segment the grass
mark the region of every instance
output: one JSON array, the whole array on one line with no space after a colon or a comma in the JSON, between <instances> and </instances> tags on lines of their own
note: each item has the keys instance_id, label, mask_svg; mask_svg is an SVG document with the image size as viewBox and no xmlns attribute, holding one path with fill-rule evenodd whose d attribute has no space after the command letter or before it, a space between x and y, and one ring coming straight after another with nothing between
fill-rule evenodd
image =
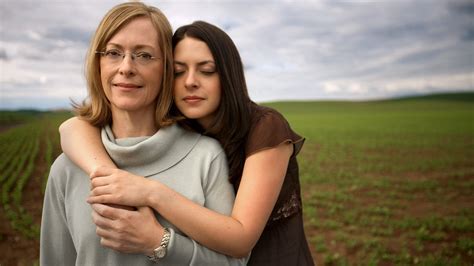
<instances>
[{"instance_id":1,"label":"grass","mask_svg":"<svg viewBox=\"0 0 474 266\"><path fill-rule=\"evenodd\" d=\"M307 138L299 159L304 204L305 224L308 240L318 264L326 265L472 265L474 257L474 93L464 93L400 99L389 101L357 102L284 102L266 104L281 111L289 121L293 129Z\"/></svg>"},{"instance_id":2,"label":"grass","mask_svg":"<svg viewBox=\"0 0 474 266\"><path fill-rule=\"evenodd\" d=\"M298 157L304 205L305 231L314 257L318 265L473 265L474 256L474 93L462 93L370 102L284 102L267 104L283 112L294 130L306 138L305 146ZM33 121L41 115L42 123L49 124L40 146L42 152L35 167L36 179L47 177L48 165L60 151L57 133L57 124L71 114L39 113L32 111L20 112L0 112L1 125L16 125ZM20 127L7 127L0 133L2 150L7 152L0 159L7 160L10 154L15 154L12 144L15 137L9 139L7 135ZM32 189L42 189L40 184Z\"/></svg>"}]
</instances>

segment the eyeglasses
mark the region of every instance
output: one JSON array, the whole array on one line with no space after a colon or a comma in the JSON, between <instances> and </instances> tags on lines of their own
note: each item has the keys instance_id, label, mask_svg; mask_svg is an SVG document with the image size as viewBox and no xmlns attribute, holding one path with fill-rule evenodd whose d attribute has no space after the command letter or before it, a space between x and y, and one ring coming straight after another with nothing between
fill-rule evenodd
<instances>
[{"instance_id":1,"label":"eyeglasses","mask_svg":"<svg viewBox=\"0 0 474 266\"><path fill-rule=\"evenodd\" d=\"M122 62L125 57L127 53L121 51L117 49L110 49L112 50L100 51L96 51L95 53L100 55L105 59L107 63L112 64L118 64ZM153 61L154 60L160 58L152 56L150 53L146 52L132 52L134 53L130 53L132 60L138 64L142 65L146 65Z\"/></svg>"}]
</instances>

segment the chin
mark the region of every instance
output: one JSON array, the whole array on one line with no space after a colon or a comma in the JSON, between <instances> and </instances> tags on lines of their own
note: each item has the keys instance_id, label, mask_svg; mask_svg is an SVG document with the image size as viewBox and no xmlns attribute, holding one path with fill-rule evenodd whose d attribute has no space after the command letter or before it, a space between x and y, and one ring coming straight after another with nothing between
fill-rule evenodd
<instances>
[{"instance_id":1,"label":"chin","mask_svg":"<svg viewBox=\"0 0 474 266\"><path fill-rule=\"evenodd\" d=\"M189 119L198 119L202 117L202 115L198 114L197 114L194 112L182 112L185 117Z\"/></svg>"},{"instance_id":2,"label":"chin","mask_svg":"<svg viewBox=\"0 0 474 266\"><path fill-rule=\"evenodd\" d=\"M131 102L117 102L119 103L115 103L114 105L117 110L124 111L134 111L145 110L147 106L144 106L143 103Z\"/></svg>"}]
</instances>

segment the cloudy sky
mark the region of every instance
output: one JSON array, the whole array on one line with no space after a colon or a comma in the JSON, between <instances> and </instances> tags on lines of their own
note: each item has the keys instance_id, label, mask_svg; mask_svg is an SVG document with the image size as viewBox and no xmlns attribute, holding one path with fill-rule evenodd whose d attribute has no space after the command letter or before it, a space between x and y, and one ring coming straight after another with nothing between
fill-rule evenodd
<instances>
[{"instance_id":1,"label":"cloudy sky","mask_svg":"<svg viewBox=\"0 0 474 266\"><path fill-rule=\"evenodd\" d=\"M256 101L324 99L340 99L355 100L384 98L403 95L458 91L474 91L474 2L469 0L365 1L318 1L238 0L155 1L149 0L144 2L159 7L168 17L174 29L198 19L213 23L224 29L234 40L243 58L250 95ZM70 99L81 100L86 96L83 73L83 61L90 38L103 15L113 6L124 1L68 0L0 0L0 108L38 108L43 109L69 107Z\"/></svg>"}]
</instances>

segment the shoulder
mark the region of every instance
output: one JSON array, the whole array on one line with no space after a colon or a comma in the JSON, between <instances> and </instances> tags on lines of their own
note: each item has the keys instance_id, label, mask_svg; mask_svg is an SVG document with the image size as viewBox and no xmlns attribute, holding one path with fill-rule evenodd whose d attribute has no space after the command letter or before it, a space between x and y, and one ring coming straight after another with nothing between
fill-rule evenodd
<instances>
[{"instance_id":1,"label":"shoulder","mask_svg":"<svg viewBox=\"0 0 474 266\"><path fill-rule=\"evenodd\" d=\"M57 157L51 166L50 170L50 174L65 172L67 168L71 167L72 161L63 153Z\"/></svg>"},{"instance_id":2,"label":"shoulder","mask_svg":"<svg viewBox=\"0 0 474 266\"><path fill-rule=\"evenodd\" d=\"M261 150L272 148L284 143L290 143L294 144L299 143L295 148L296 153L299 151L304 140L304 138L293 131L288 122L282 114L273 108L258 105L254 107L252 122L246 143L246 157Z\"/></svg>"},{"instance_id":3,"label":"shoulder","mask_svg":"<svg viewBox=\"0 0 474 266\"><path fill-rule=\"evenodd\" d=\"M63 182L67 179L66 176L70 176L72 174L82 172L82 170L77 166L63 153L62 152L55 160L51 166L50 170L49 179L56 180L59 182Z\"/></svg>"},{"instance_id":4,"label":"shoulder","mask_svg":"<svg viewBox=\"0 0 474 266\"><path fill-rule=\"evenodd\" d=\"M287 135L292 131L288 122L281 113L274 109L269 107L256 105L254 108L254 115L249 132L249 139L255 138L259 138L259 136L272 137L275 133L279 133Z\"/></svg>"},{"instance_id":5,"label":"shoulder","mask_svg":"<svg viewBox=\"0 0 474 266\"><path fill-rule=\"evenodd\" d=\"M279 114L279 112L273 108L266 106L254 104L251 108L253 115L254 118L259 119L267 115L278 114Z\"/></svg>"},{"instance_id":6,"label":"shoulder","mask_svg":"<svg viewBox=\"0 0 474 266\"><path fill-rule=\"evenodd\" d=\"M271 107L256 105L253 109L253 115L252 119L251 130L255 128L263 125L266 127L284 126L287 127L288 123L284 116L279 112Z\"/></svg>"},{"instance_id":7,"label":"shoulder","mask_svg":"<svg viewBox=\"0 0 474 266\"><path fill-rule=\"evenodd\" d=\"M201 134L196 144L195 148L203 152L209 153L211 155L215 157L224 152L222 147L219 142L215 139Z\"/></svg>"},{"instance_id":8,"label":"shoulder","mask_svg":"<svg viewBox=\"0 0 474 266\"><path fill-rule=\"evenodd\" d=\"M56 195L57 197L64 198L66 189L70 181L70 177L72 172L77 171L75 166L69 158L64 154L60 154L55 160L51 166L48 177L46 188L45 195ZM76 178L72 178L73 181Z\"/></svg>"}]
</instances>

